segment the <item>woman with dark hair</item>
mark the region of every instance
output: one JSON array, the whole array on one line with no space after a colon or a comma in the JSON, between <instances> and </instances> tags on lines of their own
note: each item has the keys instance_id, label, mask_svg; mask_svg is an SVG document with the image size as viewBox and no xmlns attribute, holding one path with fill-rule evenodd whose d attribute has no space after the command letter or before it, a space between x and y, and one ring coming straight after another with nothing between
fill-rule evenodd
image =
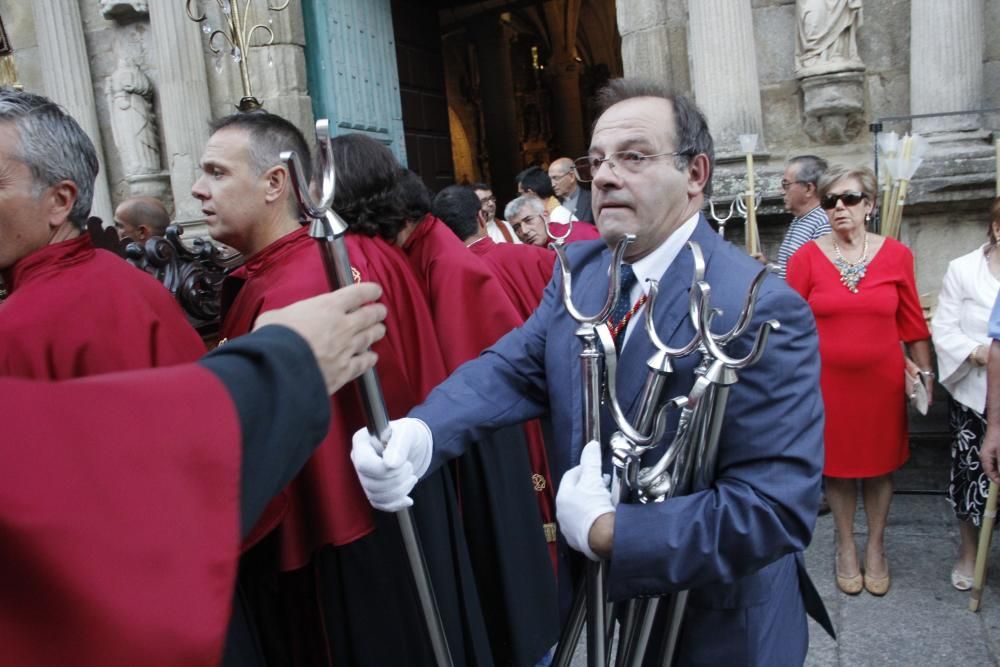
<instances>
[{"instance_id":1,"label":"woman with dark hair","mask_svg":"<svg viewBox=\"0 0 1000 667\"><path fill-rule=\"evenodd\" d=\"M348 224L351 231L370 237L378 236L391 243L396 243L398 235L405 223L405 213L398 187L403 170L389 149L377 141L361 134L343 134L330 140L336 172L336 183L334 208ZM428 200L427 211L431 207Z\"/></svg>"},{"instance_id":2,"label":"woman with dark hair","mask_svg":"<svg viewBox=\"0 0 1000 667\"><path fill-rule=\"evenodd\" d=\"M898 241L869 232L866 226L875 203L876 179L869 168L831 167L819 181L820 201L829 218L832 232L804 245L789 260L787 282L807 300L816 318L822 363L821 384L825 409L825 489L836 527L836 583L843 592L856 595L864 588L874 595L883 596L890 587L889 569L885 554L884 536L892 494L892 472L901 467L909 457L906 400L915 382L923 381L929 396L933 381L928 331L916 291L913 254ZM869 532L862 575L853 538L858 479L861 483ZM901 342L916 364L904 357Z\"/></svg>"},{"instance_id":3,"label":"woman with dark hair","mask_svg":"<svg viewBox=\"0 0 1000 667\"><path fill-rule=\"evenodd\" d=\"M986 366L990 342L986 326L1000 287L1000 196L991 203L991 220L987 227L988 243L950 262L943 280L932 325L932 330L941 382L949 392L950 424L953 436L950 479L948 497L959 523L961 539L958 558L951 572L951 582L956 589L964 591L971 589L977 542L977 529L981 524L989 483L980 463L979 450L986 428L985 416L986 398Z\"/></svg>"},{"instance_id":4,"label":"woman with dark hair","mask_svg":"<svg viewBox=\"0 0 1000 667\"><path fill-rule=\"evenodd\" d=\"M559 618L555 580L532 478L536 476L551 485L544 472L533 470L521 427L509 427L483 437L491 444L471 448L457 463L457 483L462 505L451 530L466 536L474 584L462 579L456 586L465 596L466 624L488 631L492 663L532 667L557 640ZM380 237L400 247L422 286L430 308L432 324L448 373L475 357L521 323L520 316L493 274L442 221L430 214L431 196L420 176L399 166L389 148L364 135L342 135L332 140L338 187L334 207L356 234ZM414 497L414 511L422 531L423 500ZM467 664L488 664L477 656ZM467 640L474 650L481 647L473 641ZM450 468L443 467L437 472L447 474ZM455 572L455 578L468 572Z\"/></svg>"}]
</instances>

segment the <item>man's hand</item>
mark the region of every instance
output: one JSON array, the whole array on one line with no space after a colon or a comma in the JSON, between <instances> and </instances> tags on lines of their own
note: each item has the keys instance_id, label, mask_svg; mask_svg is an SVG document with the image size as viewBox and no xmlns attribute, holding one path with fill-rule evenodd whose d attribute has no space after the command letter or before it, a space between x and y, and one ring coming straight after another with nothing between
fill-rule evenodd
<instances>
[{"instance_id":1,"label":"man's hand","mask_svg":"<svg viewBox=\"0 0 1000 667\"><path fill-rule=\"evenodd\" d=\"M593 440L585 446L582 452L580 465L569 470L563 477L557 494L556 503L557 522L569 546L595 561L610 556L613 532L614 507L610 492L602 479L600 444Z\"/></svg>"},{"instance_id":2,"label":"man's hand","mask_svg":"<svg viewBox=\"0 0 1000 667\"><path fill-rule=\"evenodd\" d=\"M432 453L432 435L428 426L419 419L403 418L391 422L390 438L383 451L380 442L365 429L358 430L353 436L351 458L362 486L373 507L383 511L394 512L413 505L409 493L429 467Z\"/></svg>"},{"instance_id":3,"label":"man's hand","mask_svg":"<svg viewBox=\"0 0 1000 667\"><path fill-rule=\"evenodd\" d=\"M382 294L381 287L370 282L335 290L335 292L307 299L283 308L264 313L257 318L254 330L271 323L286 326L304 338L312 350L325 380L328 392L332 395L341 387L375 365L378 356L368 348L385 335L385 327L382 323L386 316L386 306L374 303Z\"/></svg>"}]
</instances>

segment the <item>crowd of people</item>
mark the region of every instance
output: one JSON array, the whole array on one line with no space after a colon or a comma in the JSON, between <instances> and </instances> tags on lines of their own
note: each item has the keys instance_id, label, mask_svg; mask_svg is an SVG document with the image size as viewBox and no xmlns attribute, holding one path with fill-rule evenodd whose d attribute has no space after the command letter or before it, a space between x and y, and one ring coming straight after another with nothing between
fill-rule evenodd
<instances>
[{"instance_id":1,"label":"crowd of people","mask_svg":"<svg viewBox=\"0 0 1000 667\"><path fill-rule=\"evenodd\" d=\"M434 194L383 145L361 134L340 134L329 145L338 181L332 206L344 221L354 283L331 293L318 244L309 234L284 152L300 155L306 182L323 180L299 127L263 110L214 120L191 195L200 201L210 235L246 259L222 284L221 343L209 354L172 296L150 277L94 246L85 231L98 163L93 145L71 116L42 96L0 89L0 270L10 295L0 304L0 399L5 407L1 642L13 664L344 665L436 664L398 512L412 512L448 649L455 665L543 665L551 656L588 559L610 561L606 591L611 602L690 591L677 650L677 664L802 665L808 648L807 614L834 631L803 562L824 491L836 524L836 586L846 594L887 595L891 580L885 540L895 472L908 459L907 404L931 396L936 376L948 391L955 439L949 494L963 537L950 581L968 590L986 493L1000 450L1000 313L1000 197L994 202L987 244L950 263L930 330L916 292L913 255L902 243L869 230L878 187L870 169L833 166L810 154L788 160L781 185L792 221L777 252L777 271L762 280L749 328L779 319L760 361L741 370L724 406L714 481L662 503L619 503L609 487L611 418L602 408L600 442L586 440L578 322L563 304L563 281L550 242L565 243L575 308L598 313L608 296L612 247L628 234L618 300L607 323L616 347L617 398L628 419L636 419L653 344L642 328L648 321L667 345L680 350L696 334L687 294L696 266L711 286L712 330L733 329L761 263L717 236L701 212L712 186L715 147L704 116L690 100L649 81L618 79L601 90L588 155L528 168L517 176L518 196L500 209L490 184L451 185ZM138 198L121 203L113 220L122 235L141 242L162 234L167 212L159 201ZM345 385L372 367L379 376L391 429L383 440L369 430L363 396ZM676 359L663 395L686 396L700 373L697 354ZM869 528L862 558L855 543L854 519L859 487ZM652 461L682 424L673 410ZM668 634L664 610L653 619L656 645ZM659 281L653 311L645 317L652 281ZM742 354L750 336L731 343Z\"/></svg>"}]
</instances>

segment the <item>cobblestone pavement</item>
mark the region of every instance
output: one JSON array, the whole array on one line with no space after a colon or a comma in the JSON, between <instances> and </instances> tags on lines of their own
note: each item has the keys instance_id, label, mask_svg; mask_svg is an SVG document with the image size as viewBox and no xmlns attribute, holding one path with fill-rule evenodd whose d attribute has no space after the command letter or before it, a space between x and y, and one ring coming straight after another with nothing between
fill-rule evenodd
<instances>
[{"instance_id":1,"label":"cobblestone pavement","mask_svg":"<svg viewBox=\"0 0 1000 667\"><path fill-rule=\"evenodd\" d=\"M834 541L832 516L819 517L812 544L806 554L807 566L839 633L836 643L817 624L810 620L810 649L806 665L810 667L930 667L960 665L975 666L1000 665L1000 581L987 582L979 614L968 611L969 593L958 592L951 586L949 575L957 553L958 527L950 507L943 496L897 495L893 498L886 538L892 585L886 597L879 598L864 592L857 596L847 596L837 589L834 580ZM856 521L856 540L861 551L865 546L865 522L863 513L859 511ZM994 543L989 562L1000 563L1000 545Z\"/></svg>"}]
</instances>

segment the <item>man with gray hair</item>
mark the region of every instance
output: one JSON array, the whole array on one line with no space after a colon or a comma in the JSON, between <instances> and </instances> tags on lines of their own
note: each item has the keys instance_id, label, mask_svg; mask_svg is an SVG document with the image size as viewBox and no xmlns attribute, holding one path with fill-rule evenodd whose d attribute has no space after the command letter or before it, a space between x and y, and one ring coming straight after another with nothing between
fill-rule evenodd
<instances>
[{"instance_id":1,"label":"man with gray hair","mask_svg":"<svg viewBox=\"0 0 1000 667\"><path fill-rule=\"evenodd\" d=\"M590 190L582 187L578 184L572 158L560 157L553 161L548 168L548 175L551 181L553 189L562 206L566 208L581 221L593 222L593 215Z\"/></svg>"},{"instance_id":2,"label":"man with gray hair","mask_svg":"<svg viewBox=\"0 0 1000 667\"><path fill-rule=\"evenodd\" d=\"M547 247L550 241L549 230L555 235L560 237L565 235L565 243L601 238L595 226L586 223L580 224L578 220L563 224L551 221L550 215L545 209L544 201L532 192L518 197L507 204L504 215L520 239L525 243L543 247Z\"/></svg>"},{"instance_id":3,"label":"man with gray hair","mask_svg":"<svg viewBox=\"0 0 1000 667\"><path fill-rule=\"evenodd\" d=\"M827 169L827 161L814 155L803 155L791 158L786 165L781 184L786 209L795 216L790 225L779 248L777 262L779 275L785 278L788 260L802 246L808 242L831 232L828 217L820 205L818 190L818 182Z\"/></svg>"},{"instance_id":4,"label":"man with gray hair","mask_svg":"<svg viewBox=\"0 0 1000 667\"><path fill-rule=\"evenodd\" d=\"M168 291L153 278L110 253L95 248L85 230L91 207L98 162L93 144L74 119L47 98L6 88L0 90L0 271L10 294L0 307L0 374L52 380L191 362L205 352L203 344Z\"/></svg>"}]
</instances>

